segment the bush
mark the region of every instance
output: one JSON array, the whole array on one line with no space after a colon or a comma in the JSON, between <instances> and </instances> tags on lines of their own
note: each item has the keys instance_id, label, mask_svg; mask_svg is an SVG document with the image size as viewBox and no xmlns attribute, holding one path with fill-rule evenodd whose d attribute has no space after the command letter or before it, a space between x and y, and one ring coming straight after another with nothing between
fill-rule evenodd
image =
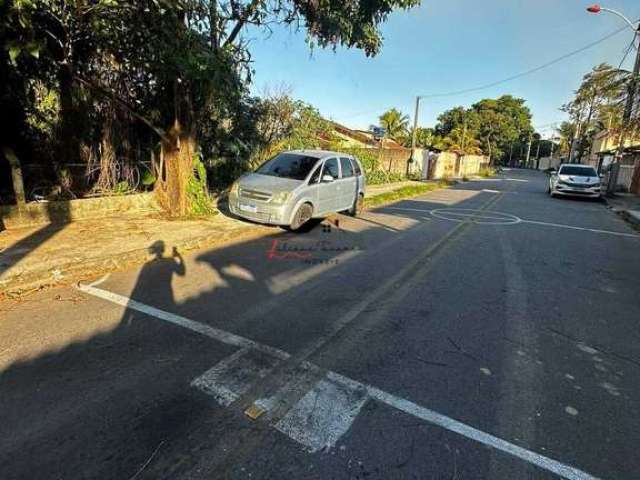
<instances>
[{"instance_id":1,"label":"bush","mask_svg":"<svg viewBox=\"0 0 640 480\"><path fill-rule=\"evenodd\" d=\"M486 178L491 177L495 175L495 171L494 169L489 167L485 167L480 169L479 174L482 177Z\"/></svg>"},{"instance_id":2,"label":"bush","mask_svg":"<svg viewBox=\"0 0 640 480\"><path fill-rule=\"evenodd\" d=\"M187 196L189 197L191 208L191 214L195 216L205 216L217 214L217 212L212 199L208 191L206 168L199 155L195 155L193 161L193 173L189 178L187 186Z\"/></svg>"}]
</instances>

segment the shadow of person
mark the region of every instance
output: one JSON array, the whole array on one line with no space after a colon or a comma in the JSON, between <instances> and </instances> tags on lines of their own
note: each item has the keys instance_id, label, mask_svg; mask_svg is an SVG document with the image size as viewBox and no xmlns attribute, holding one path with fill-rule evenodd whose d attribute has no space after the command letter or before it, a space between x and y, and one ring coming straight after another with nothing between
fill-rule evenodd
<instances>
[{"instance_id":1,"label":"shadow of person","mask_svg":"<svg viewBox=\"0 0 640 480\"><path fill-rule=\"evenodd\" d=\"M149 246L148 251L155 257L141 268L135 288L131 295L131 299L145 298L145 294L149 294L151 289L154 295L159 295L171 302L171 306L175 304L175 300L172 285L172 281L174 274L182 277L186 275L185 261L174 245L170 256L165 255L166 246L163 240L158 240Z\"/></svg>"}]
</instances>

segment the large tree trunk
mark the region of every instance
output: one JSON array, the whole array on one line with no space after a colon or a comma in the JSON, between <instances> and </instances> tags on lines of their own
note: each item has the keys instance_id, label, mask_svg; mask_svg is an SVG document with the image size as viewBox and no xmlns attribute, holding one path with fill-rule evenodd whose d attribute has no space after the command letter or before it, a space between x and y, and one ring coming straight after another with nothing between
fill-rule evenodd
<instances>
[{"instance_id":1,"label":"large tree trunk","mask_svg":"<svg viewBox=\"0 0 640 480\"><path fill-rule=\"evenodd\" d=\"M113 120L112 116L115 112L107 111L104 122L100 144L100 164L99 175L95 187L100 191L111 191L115 185L116 181L114 173L114 166L116 159L115 150L113 142Z\"/></svg>"},{"instance_id":2,"label":"large tree trunk","mask_svg":"<svg viewBox=\"0 0 640 480\"><path fill-rule=\"evenodd\" d=\"M183 217L189 214L191 210L190 200L187 190L189 180L193 174L193 159L196 149L195 135L180 132L179 128L174 127L168 134L168 138L162 141L162 165L155 186L155 192L159 205L170 217Z\"/></svg>"}]
</instances>

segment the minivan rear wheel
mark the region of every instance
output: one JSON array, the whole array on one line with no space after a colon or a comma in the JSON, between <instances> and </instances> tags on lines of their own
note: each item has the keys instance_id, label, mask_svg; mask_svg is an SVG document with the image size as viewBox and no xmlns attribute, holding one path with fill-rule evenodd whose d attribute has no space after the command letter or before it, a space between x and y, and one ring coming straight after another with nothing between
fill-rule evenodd
<instances>
[{"instance_id":1,"label":"minivan rear wheel","mask_svg":"<svg viewBox=\"0 0 640 480\"><path fill-rule=\"evenodd\" d=\"M312 218L313 210L312 206L307 203L303 203L298 209L294 215L293 220L289 228L294 231L298 230L306 223Z\"/></svg>"},{"instance_id":2,"label":"minivan rear wheel","mask_svg":"<svg viewBox=\"0 0 640 480\"><path fill-rule=\"evenodd\" d=\"M348 212L349 215L355 217L359 216L361 214L364 207L364 195L362 194L358 194L356 200L355 198L354 203Z\"/></svg>"}]
</instances>

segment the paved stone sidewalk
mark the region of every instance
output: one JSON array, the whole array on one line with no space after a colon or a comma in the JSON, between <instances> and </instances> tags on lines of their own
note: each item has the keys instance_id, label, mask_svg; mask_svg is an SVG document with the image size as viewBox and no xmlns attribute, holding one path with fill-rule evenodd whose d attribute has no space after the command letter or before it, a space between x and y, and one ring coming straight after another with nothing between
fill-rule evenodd
<instances>
[{"instance_id":1,"label":"paved stone sidewalk","mask_svg":"<svg viewBox=\"0 0 640 480\"><path fill-rule=\"evenodd\" d=\"M281 231L278 227L266 226L235 219L221 212L209 220L187 220L173 221L164 219L159 216L121 216L17 229L0 232L0 296L10 296L50 285L67 283L77 278L96 275L106 272L123 269L128 266L147 262L156 257L148 248L157 241L164 242L166 255L170 255L173 247L183 251L231 243L258 237ZM401 182L380 186L370 186L367 197L383 194L419 182Z\"/></svg>"}]
</instances>

